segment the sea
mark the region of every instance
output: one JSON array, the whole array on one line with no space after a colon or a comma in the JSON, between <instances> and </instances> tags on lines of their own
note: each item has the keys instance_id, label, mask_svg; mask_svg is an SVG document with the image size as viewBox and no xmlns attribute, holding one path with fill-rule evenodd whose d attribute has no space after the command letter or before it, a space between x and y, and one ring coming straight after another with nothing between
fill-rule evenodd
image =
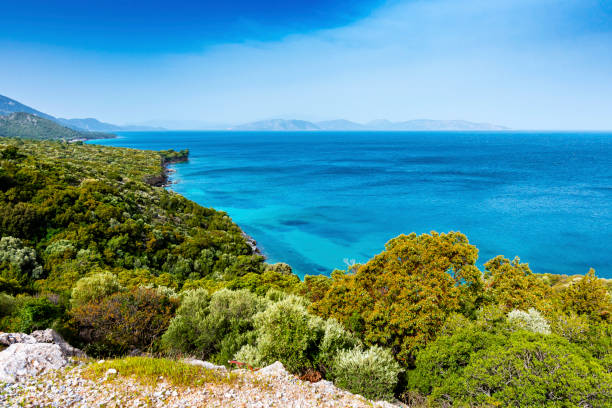
<instances>
[{"instance_id":1,"label":"sea","mask_svg":"<svg viewBox=\"0 0 612 408\"><path fill-rule=\"evenodd\" d=\"M334 269L346 269L347 265L364 262L383 250L386 242L399 234L460 231L479 249L479 266L499 254L511 259L517 256L536 273L585 274L592 266L599 277L612 278L612 133L579 132L315 132L158 131L154 132L120 132L118 138L90 142L98 144L145 149L190 149L189 162L173 165L172 184L169 188L204 206L225 211L245 232L253 237L270 262L287 262L298 275L330 274Z\"/></svg>"}]
</instances>

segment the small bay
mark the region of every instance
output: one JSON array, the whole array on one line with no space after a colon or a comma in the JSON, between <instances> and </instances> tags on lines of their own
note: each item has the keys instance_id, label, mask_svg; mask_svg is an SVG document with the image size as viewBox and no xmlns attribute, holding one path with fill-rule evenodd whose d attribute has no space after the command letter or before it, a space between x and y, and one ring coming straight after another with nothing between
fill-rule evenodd
<instances>
[{"instance_id":1,"label":"small bay","mask_svg":"<svg viewBox=\"0 0 612 408\"><path fill-rule=\"evenodd\" d=\"M335 268L345 268L345 262L364 262L384 249L384 243L401 233L462 231L479 250L479 265L499 254L511 258L518 256L537 273L584 274L592 266L600 277L612 279L612 133L557 132L302 132L160 131L156 132L120 132L118 139L96 140L91 143L145 149L190 149L190 162L173 165L171 189L202 205L226 211L248 234L254 237L271 262L287 262L299 274L328 274Z\"/></svg>"}]
</instances>

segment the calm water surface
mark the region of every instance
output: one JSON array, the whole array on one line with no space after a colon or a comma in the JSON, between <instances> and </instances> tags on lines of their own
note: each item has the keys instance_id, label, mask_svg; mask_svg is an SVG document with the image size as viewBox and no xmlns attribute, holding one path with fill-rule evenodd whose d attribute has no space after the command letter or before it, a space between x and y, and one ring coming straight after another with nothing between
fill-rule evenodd
<instances>
[{"instance_id":1,"label":"calm water surface","mask_svg":"<svg viewBox=\"0 0 612 408\"><path fill-rule=\"evenodd\" d=\"M518 256L536 272L571 274L587 272L593 266L600 277L612 277L612 133L402 132L125 132L117 139L94 143L143 149L190 149L190 162L175 165L173 190L205 206L226 211L245 231L256 239L271 262L288 262L298 274L327 274L335 268L344 268L346 259L363 262L384 249L384 243L400 233L461 230L480 249L479 265L499 253L511 258Z\"/></svg>"}]
</instances>

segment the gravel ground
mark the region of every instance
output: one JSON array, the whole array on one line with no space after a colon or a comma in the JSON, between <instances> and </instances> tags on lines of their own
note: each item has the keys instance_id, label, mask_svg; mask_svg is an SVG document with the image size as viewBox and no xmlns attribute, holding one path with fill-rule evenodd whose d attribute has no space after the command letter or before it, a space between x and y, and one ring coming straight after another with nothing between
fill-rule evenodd
<instances>
[{"instance_id":1,"label":"gravel ground","mask_svg":"<svg viewBox=\"0 0 612 408\"><path fill-rule=\"evenodd\" d=\"M155 385L148 385L130 377L122 376L120 372L107 378L86 379L81 374L87 364L97 364L80 362L76 365L47 373L20 383L12 384L0 383L0 407L7 407L186 407L294 407L375 407L388 408L400 406L384 402L373 402L337 388L327 381L312 383L302 381L282 370L274 369L255 373L243 370L234 370L238 375L238 380L232 384L208 384L197 387L179 387L170 385L161 378Z\"/></svg>"}]
</instances>

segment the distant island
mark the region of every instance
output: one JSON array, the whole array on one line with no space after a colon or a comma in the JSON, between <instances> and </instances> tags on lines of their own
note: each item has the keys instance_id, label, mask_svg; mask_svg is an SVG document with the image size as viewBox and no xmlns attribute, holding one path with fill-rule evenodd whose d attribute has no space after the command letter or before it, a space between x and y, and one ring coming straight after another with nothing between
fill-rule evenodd
<instances>
[{"instance_id":1,"label":"distant island","mask_svg":"<svg viewBox=\"0 0 612 408\"><path fill-rule=\"evenodd\" d=\"M94 132L142 131L185 130L223 130L246 131L490 131L509 130L509 128L496 124L473 122L462 120L446 120L418 119L395 122L383 119L362 123L355 122L344 119L338 119L322 121L311 121L296 119L283 119L279 118L262 120L240 124L213 124L201 121L187 121L183 120L150 122L152 124L163 123L163 127L145 124L139 125L117 125L100 121L94 118L77 118L73 119L57 118L25 105L13 99L0 95L0 116L22 112L55 122L60 125L77 131Z\"/></svg>"},{"instance_id":2,"label":"distant island","mask_svg":"<svg viewBox=\"0 0 612 408\"><path fill-rule=\"evenodd\" d=\"M388 131L455 131L478 130L508 130L509 128L498 125L486 123L478 123L461 120L442 120L420 119L397 122L392 122L386 119L371 121L363 124L343 119L315 122L301 120L272 119L253 122L231 127L230 130L275 131Z\"/></svg>"}]
</instances>

